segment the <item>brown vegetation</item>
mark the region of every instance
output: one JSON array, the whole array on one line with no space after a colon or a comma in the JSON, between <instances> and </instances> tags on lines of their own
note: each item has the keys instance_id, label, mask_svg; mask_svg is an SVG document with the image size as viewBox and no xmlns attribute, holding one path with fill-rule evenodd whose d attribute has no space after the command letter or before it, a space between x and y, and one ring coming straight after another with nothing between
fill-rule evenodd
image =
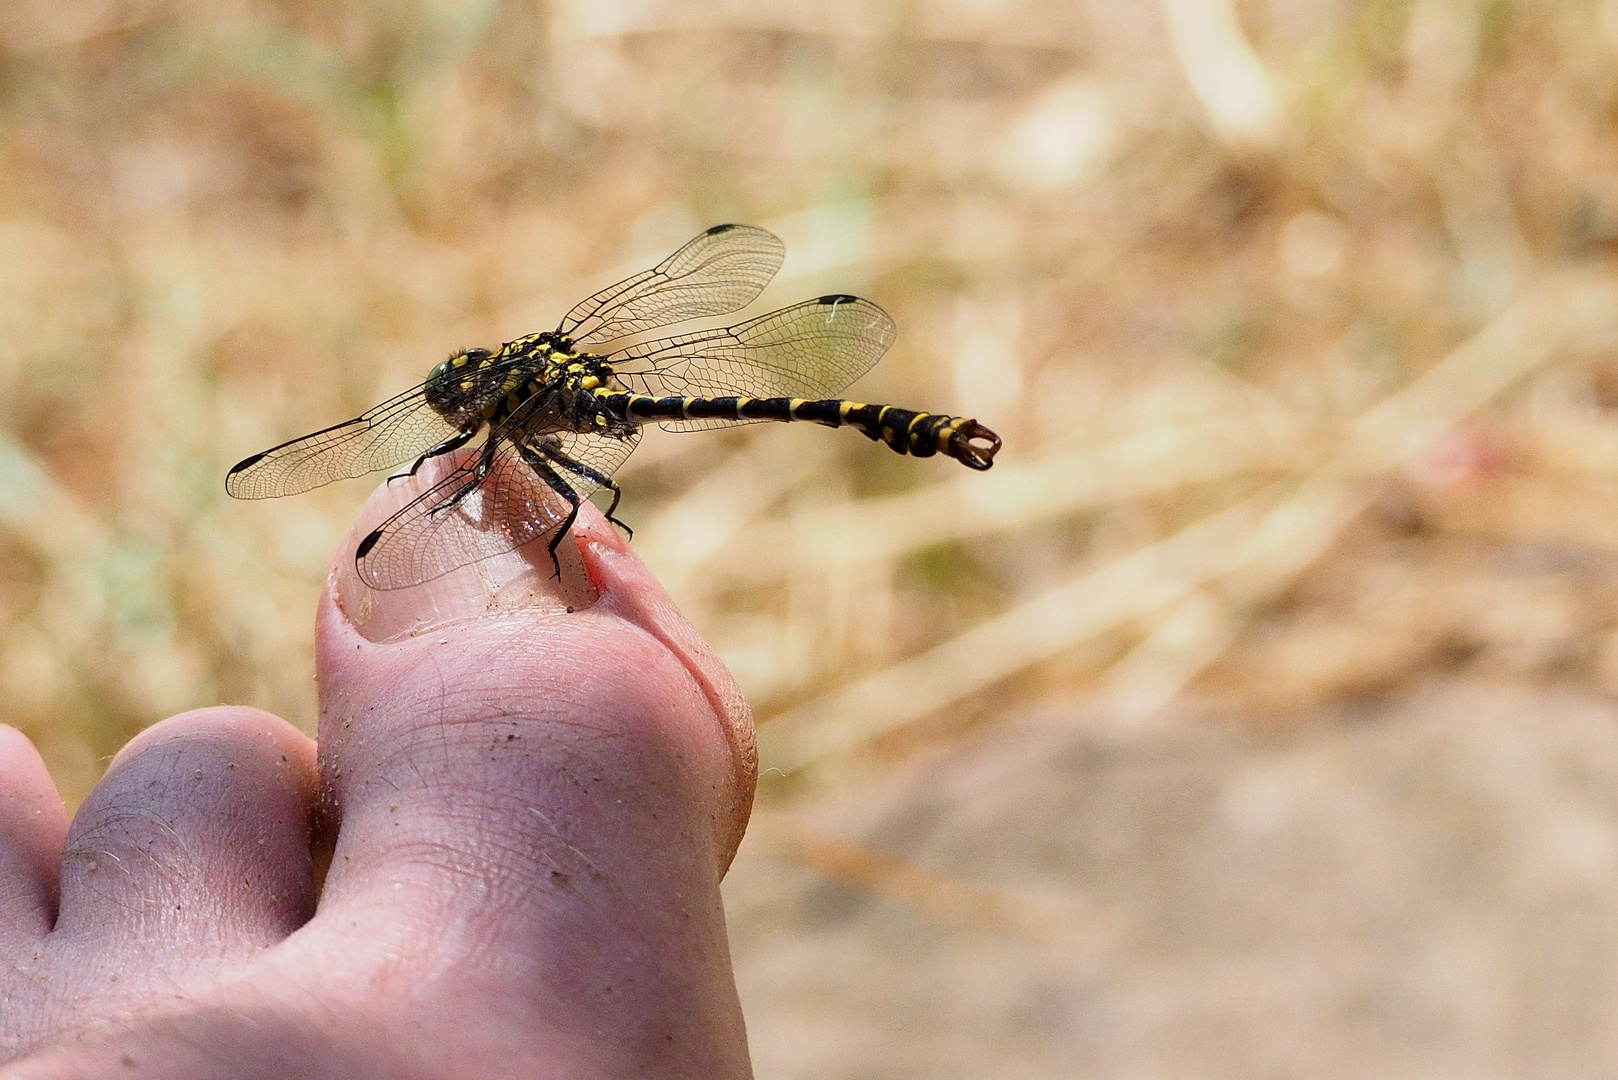
<instances>
[{"instance_id":1,"label":"brown vegetation","mask_svg":"<svg viewBox=\"0 0 1618 1080\"><path fill-rule=\"evenodd\" d=\"M223 470L248 452L353 414L410 383L456 346L490 344L552 325L573 301L720 220L757 222L788 241L788 264L756 309L836 289L869 295L895 315L901 338L860 395L980 417L1007 445L990 474L894 457L849 434L771 426L719 434L651 434L621 474L636 547L738 675L763 725L765 764L812 780L765 778L776 813L1003 716L1060 707L1090 737L1127 741L1223 715L1248 732L1286 730L1301 715L1404 691L1437 673L1618 695L1618 7L1614 0L1161 0L932 0L919 4L191 2L13 0L0 14L0 695L76 798L129 734L167 712L223 700L258 705L312 726L310 611L330 554L367 487L360 481L265 505L229 502ZM919 907L1029 927L1048 913L785 824L767 828L770 850L858 887L913 894Z\"/></svg>"}]
</instances>

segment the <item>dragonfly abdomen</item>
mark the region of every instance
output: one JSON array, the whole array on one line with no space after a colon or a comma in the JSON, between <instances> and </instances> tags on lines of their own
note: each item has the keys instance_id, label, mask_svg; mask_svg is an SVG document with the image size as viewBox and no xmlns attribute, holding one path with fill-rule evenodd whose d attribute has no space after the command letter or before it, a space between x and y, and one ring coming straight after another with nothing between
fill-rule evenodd
<instances>
[{"instance_id":1,"label":"dragonfly abdomen","mask_svg":"<svg viewBox=\"0 0 1618 1080\"><path fill-rule=\"evenodd\" d=\"M997 435L973 419L915 411L887 405L861 403L845 399L757 398L742 396L701 397L687 396L660 397L624 392L597 394L597 401L630 421L711 419L744 421L759 420L816 422L831 427L852 426L873 440L881 441L897 453L926 458L942 452L977 470L989 469L1001 443Z\"/></svg>"}]
</instances>

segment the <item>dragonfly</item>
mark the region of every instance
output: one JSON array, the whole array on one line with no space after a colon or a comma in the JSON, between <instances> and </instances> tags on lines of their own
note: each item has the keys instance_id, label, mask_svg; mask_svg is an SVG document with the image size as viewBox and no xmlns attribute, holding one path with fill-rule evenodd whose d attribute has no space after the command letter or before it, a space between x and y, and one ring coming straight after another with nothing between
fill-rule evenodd
<instances>
[{"instance_id":1,"label":"dragonfly","mask_svg":"<svg viewBox=\"0 0 1618 1080\"><path fill-rule=\"evenodd\" d=\"M609 286L573 307L555 329L517 338L495 349L463 348L433 368L422 383L349 420L249 456L228 470L226 489L236 499L263 499L293 495L342 479L413 463L401 476L413 475L427 462L482 441L359 542L355 558L361 580L378 591L410 587L544 538L556 575L561 576L557 549L592 493L610 491L607 519L631 532L615 515L622 493L612 476L632 453L648 423L684 432L765 421L801 421L854 429L904 455L950 457L975 470L989 469L1002 440L974 419L859 402L835 396L878 362L896 337L895 322L876 303L848 294L824 295L727 327L604 348L658 327L737 311L753 301L778 271L786 251L781 239L759 227L725 223L708 229L652 268Z\"/></svg>"}]
</instances>

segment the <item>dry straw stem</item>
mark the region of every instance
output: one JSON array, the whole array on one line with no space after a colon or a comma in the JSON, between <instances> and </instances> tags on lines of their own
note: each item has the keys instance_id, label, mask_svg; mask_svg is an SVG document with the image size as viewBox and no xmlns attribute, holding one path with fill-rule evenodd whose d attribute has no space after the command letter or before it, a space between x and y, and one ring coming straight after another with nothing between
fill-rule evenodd
<instances>
[{"instance_id":1,"label":"dry straw stem","mask_svg":"<svg viewBox=\"0 0 1618 1080\"><path fill-rule=\"evenodd\" d=\"M900 494L855 501L821 511L759 523L726 548L727 585L760 585L812 569L890 563L937 545L1022 528L1104 506L1222 480L1240 472L1278 469L1303 448L1294 441L1268 445L1248 445L1215 438L1185 425L1165 425L1095 450L1057 450L1026 464L1004 463L988 474L963 476ZM706 557L709 552L688 548L693 557Z\"/></svg>"},{"instance_id":2,"label":"dry straw stem","mask_svg":"<svg viewBox=\"0 0 1618 1080\"><path fill-rule=\"evenodd\" d=\"M1272 80L1244 33L1233 0L1163 0L1162 7L1170 42L1192 88L1220 136L1237 148L1273 147L1282 130L1280 110Z\"/></svg>"},{"instance_id":3,"label":"dry straw stem","mask_svg":"<svg viewBox=\"0 0 1618 1080\"><path fill-rule=\"evenodd\" d=\"M1609 274L1581 271L1550 275L1418 379L1364 412L1347 429L1344 446L1325 461L1100 568L1084 570L1065 583L911 658L777 717L764 733L761 748L766 766L791 773L910 724L1132 619L1155 616L1162 628L1124 668L1136 695L1134 716L1156 709L1219 655L1246 614L1284 589L1320 555L1373 498L1374 479L1402 466L1454 426L1580 337L1610 330L1618 308L1618 285ZM1221 612L1208 616L1204 589L1232 577ZM1166 690L1143 695L1138 687L1153 680Z\"/></svg>"},{"instance_id":4,"label":"dry straw stem","mask_svg":"<svg viewBox=\"0 0 1618 1080\"><path fill-rule=\"evenodd\" d=\"M803 446L781 439L750 439L636 530L637 553L655 568L671 594L693 602L706 578L700 573L719 553L737 547L737 538L748 535L753 522L789 491L825 470L835 448L829 439ZM748 492L748 498L737 498L737 492ZM689 446L696 440L678 440Z\"/></svg>"}]
</instances>

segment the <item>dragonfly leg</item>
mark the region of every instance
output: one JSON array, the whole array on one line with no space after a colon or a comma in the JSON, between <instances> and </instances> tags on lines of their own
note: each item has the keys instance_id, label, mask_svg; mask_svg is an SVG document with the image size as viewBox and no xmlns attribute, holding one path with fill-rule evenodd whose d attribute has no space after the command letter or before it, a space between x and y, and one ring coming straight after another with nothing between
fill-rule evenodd
<instances>
[{"instance_id":1,"label":"dragonfly leg","mask_svg":"<svg viewBox=\"0 0 1618 1080\"><path fill-rule=\"evenodd\" d=\"M549 457L555 462L580 476L609 490L612 494L612 499L606 511L607 520L624 531L627 537L633 539L633 529L614 515L622 496L622 489L611 477L583 463L556 451L551 451Z\"/></svg>"},{"instance_id":2,"label":"dragonfly leg","mask_svg":"<svg viewBox=\"0 0 1618 1080\"><path fill-rule=\"evenodd\" d=\"M621 498L622 492L621 487L614 481L609 478L605 480L603 485L612 492L612 498L609 506L606 511L607 520L612 524L623 530L627 538L633 539L634 531L628 524L616 518L614 514Z\"/></svg>"},{"instance_id":3,"label":"dragonfly leg","mask_svg":"<svg viewBox=\"0 0 1618 1080\"><path fill-rule=\"evenodd\" d=\"M418 457L407 471L389 476L386 482L390 484L395 480L415 476L423 464L430 459L453 451L465 445L476 433L477 429L459 431L453 436L428 450Z\"/></svg>"},{"instance_id":4,"label":"dragonfly leg","mask_svg":"<svg viewBox=\"0 0 1618 1080\"><path fill-rule=\"evenodd\" d=\"M492 438L480 449L478 462L472 480L464 484L449 498L437 506L431 508L428 512L435 515L455 508L473 492L479 490L493 463L498 441Z\"/></svg>"},{"instance_id":5,"label":"dragonfly leg","mask_svg":"<svg viewBox=\"0 0 1618 1080\"><path fill-rule=\"evenodd\" d=\"M582 500L577 492L560 477L540 453L521 441L513 442L526 464L569 504L569 511L546 546L553 563L554 577L560 582L561 572L558 550L563 539L575 523Z\"/></svg>"}]
</instances>

